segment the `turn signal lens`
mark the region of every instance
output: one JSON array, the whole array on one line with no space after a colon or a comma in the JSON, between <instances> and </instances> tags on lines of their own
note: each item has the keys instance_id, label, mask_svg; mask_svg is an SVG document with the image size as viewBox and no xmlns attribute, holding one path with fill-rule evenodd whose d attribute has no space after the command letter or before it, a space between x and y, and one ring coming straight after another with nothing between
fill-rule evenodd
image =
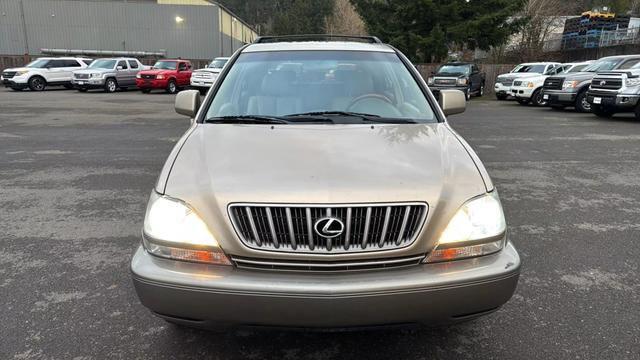
<instances>
[{"instance_id":1,"label":"turn signal lens","mask_svg":"<svg viewBox=\"0 0 640 360\"><path fill-rule=\"evenodd\" d=\"M158 74L156 78L160 80L165 79L165 76L161 74Z\"/></svg>"}]
</instances>

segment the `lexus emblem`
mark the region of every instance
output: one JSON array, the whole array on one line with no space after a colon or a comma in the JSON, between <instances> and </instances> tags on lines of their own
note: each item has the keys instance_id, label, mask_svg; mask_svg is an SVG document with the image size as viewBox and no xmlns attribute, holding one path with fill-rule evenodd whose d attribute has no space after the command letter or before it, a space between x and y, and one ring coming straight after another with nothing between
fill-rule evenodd
<instances>
[{"instance_id":1,"label":"lexus emblem","mask_svg":"<svg viewBox=\"0 0 640 360\"><path fill-rule=\"evenodd\" d=\"M603 81L600 81L600 86L602 86L606 85L606 81L605 80L601 80Z\"/></svg>"},{"instance_id":2,"label":"lexus emblem","mask_svg":"<svg viewBox=\"0 0 640 360\"><path fill-rule=\"evenodd\" d=\"M344 223L340 219L333 217L326 217L319 219L315 222L314 227L315 233L322 237L329 239L334 238L339 236L343 233L344 229Z\"/></svg>"}]
</instances>

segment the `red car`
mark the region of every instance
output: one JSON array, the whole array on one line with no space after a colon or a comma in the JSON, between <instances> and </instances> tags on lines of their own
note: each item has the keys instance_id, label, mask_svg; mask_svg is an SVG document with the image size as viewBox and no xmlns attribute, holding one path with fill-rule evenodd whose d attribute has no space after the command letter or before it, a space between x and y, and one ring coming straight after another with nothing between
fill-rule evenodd
<instances>
[{"instance_id":1,"label":"red car","mask_svg":"<svg viewBox=\"0 0 640 360\"><path fill-rule=\"evenodd\" d=\"M192 71L192 66L190 62L185 60L158 60L150 70L143 70L138 73L136 77L136 85L144 93L148 93L153 89L161 89L173 94L177 92L181 87L185 87L189 85Z\"/></svg>"}]
</instances>

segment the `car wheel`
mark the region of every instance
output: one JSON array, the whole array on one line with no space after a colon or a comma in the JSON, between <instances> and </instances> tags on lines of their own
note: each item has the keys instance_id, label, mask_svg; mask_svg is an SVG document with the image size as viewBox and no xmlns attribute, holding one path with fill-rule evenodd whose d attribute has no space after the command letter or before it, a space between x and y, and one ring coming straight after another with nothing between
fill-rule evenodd
<instances>
[{"instance_id":1,"label":"car wheel","mask_svg":"<svg viewBox=\"0 0 640 360\"><path fill-rule=\"evenodd\" d=\"M522 98L516 98L516 101L521 105L528 105L531 101L530 99Z\"/></svg>"},{"instance_id":2,"label":"car wheel","mask_svg":"<svg viewBox=\"0 0 640 360\"><path fill-rule=\"evenodd\" d=\"M151 90L149 89L141 89L142 93L148 94L148 92L149 94Z\"/></svg>"},{"instance_id":3,"label":"car wheel","mask_svg":"<svg viewBox=\"0 0 640 360\"><path fill-rule=\"evenodd\" d=\"M613 111L609 108L599 105L592 105L591 108L591 112L595 114L597 116L603 118L610 118L614 115L614 111ZM636 113L636 117L638 117L638 109L637 107L635 111Z\"/></svg>"},{"instance_id":4,"label":"car wheel","mask_svg":"<svg viewBox=\"0 0 640 360\"><path fill-rule=\"evenodd\" d=\"M578 112L585 113L591 112L591 104L588 103L587 98L587 92L588 91L584 90L580 92L576 98L576 101L575 108Z\"/></svg>"},{"instance_id":5,"label":"car wheel","mask_svg":"<svg viewBox=\"0 0 640 360\"><path fill-rule=\"evenodd\" d=\"M478 92L478 97L483 97L484 95L484 89L485 85L486 84L482 83Z\"/></svg>"},{"instance_id":6,"label":"car wheel","mask_svg":"<svg viewBox=\"0 0 640 360\"><path fill-rule=\"evenodd\" d=\"M464 91L465 95L465 99L468 101L470 100L471 96L471 86L468 86L465 92Z\"/></svg>"},{"instance_id":7,"label":"car wheel","mask_svg":"<svg viewBox=\"0 0 640 360\"><path fill-rule=\"evenodd\" d=\"M104 90L105 92L112 93L116 91L118 87L117 84L116 80L112 78L109 78L105 80Z\"/></svg>"},{"instance_id":8,"label":"car wheel","mask_svg":"<svg viewBox=\"0 0 640 360\"><path fill-rule=\"evenodd\" d=\"M167 86L167 87L166 91L170 94L175 94L178 90L177 86L174 80L170 80Z\"/></svg>"},{"instance_id":9,"label":"car wheel","mask_svg":"<svg viewBox=\"0 0 640 360\"><path fill-rule=\"evenodd\" d=\"M501 94L496 94L496 96L497 100L502 101L507 99L507 95Z\"/></svg>"},{"instance_id":10,"label":"car wheel","mask_svg":"<svg viewBox=\"0 0 640 360\"><path fill-rule=\"evenodd\" d=\"M536 106L543 107L541 106L546 106L547 102L547 101L544 100L542 92L540 89L537 89L532 95L532 103Z\"/></svg>"},{"instance_id":11,"label":"car wheel","mask_svg":"<svg viewBox=\"0 0 640 360\"><path fill-rule=\"evenodd\" d=\"M29 88L33 91L43 91L46 87L46 80L43 78L39 76L35 76L30 79L29 78L28 84Z\"/></svg>"}]
</instances>

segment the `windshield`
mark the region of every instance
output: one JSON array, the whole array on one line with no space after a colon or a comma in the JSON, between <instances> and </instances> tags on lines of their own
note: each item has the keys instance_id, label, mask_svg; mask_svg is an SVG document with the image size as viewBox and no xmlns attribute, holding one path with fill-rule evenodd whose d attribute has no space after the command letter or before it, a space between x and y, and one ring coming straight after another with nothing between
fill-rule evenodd
<instances>
[{"instance_id":1,"label":"windshield","mask_svg":"<svg viewBox=\"0 0 640 360\"><path fill-rule=\"evenodd\" d=\"M567 71L564 72L566 73L575 73L584 71L584 70L588 65L589 64L584 64L582 65L577 65L571 68Z\"/></svg>"},{"instance_id":2,"label":"windshield","mask_svg":"<svg viewBox=\"0 0 640 360\"><path fill-rule=\"evenodd\" d=\"M104 59L98 59L100 60L96 60L90 64L89 68L94 69L113 69L116 63L116 60Z\"/></svg>"},{"instance_id":3,"label":"windshield","mask_svg":"<svg viewBox=\"0 0 640 360\"><path fill-rule=\"evenodd\" d=\"M515 67L512 71L512 73L543 73L546 67L546 65L540 65L522 64L524 65L519 65Z\"/></svg>"},{"instance_id":4,"label":"windshield","mask_svg":"<svg viewBox=\"0 0 640 360\"><path fill-rule=\"evenodd\" d=\"M583 69L583 71L588 72L593 72L606 71L614 69L616 66L621 60L622 59L601 59L603 60L599 60Z\"/></svg>"},{"instance_id":5,"label":"windshield","mask_svg":"<svg viewBox=\"0 0 640 360\"><path fill-rule=\"evenodd\" d=\"M438 74L463 74L467 75L470 74L470 66L468 65L444 65L442 66L441 66L437 73Z\"/></svg>"},{"instance_id":6,"label":"windshield","mask_svg":"<svg viewBox=\"0 0 640 360\"><path fill-rule=\"evenodd\" d=\"M49 62L49 60L47 59L38 59L36 60L35 60L26 65L26 67L31 68L44 68Z\"/></svg>"},{"instance_id":7,"label":"windshield","mask_svg":"<svg viewBox=\"0 0 640 360\"><path fill-rule=\"evenodd\" d=\"M348 51L277 51L267 52L243 53L234 64L218 90L206 115L206 119L243 116L281 117L289 115L326 112L359 113L387 119L405 119L414 122L436 122L435 116L424 94L411 74L395 53ZM333 123L343 123L340 119L331 117Z\"/></svg>"},{"instance_id":8,"label":"windshield","mask_svg":"<svg viewBox=\"0 0 640 360\"><path fill-rule=\"evenodd\" d=\"M159 61L154 64L153 69L168 70L175 70L177 65L177 62L175 61Z\"/></svg>"},{"instance_id":9,"label":"windshield","mask_svg":"<svg viewBox=\"0 0 640 360\"><path fill-rule=\"evenodd\" d=\"M212 68L217 69L223 68L227 61L228 60L221 60L215 59L217 60L213 60L208 66L208 68Z\"/></svg>"}]
</instances>

